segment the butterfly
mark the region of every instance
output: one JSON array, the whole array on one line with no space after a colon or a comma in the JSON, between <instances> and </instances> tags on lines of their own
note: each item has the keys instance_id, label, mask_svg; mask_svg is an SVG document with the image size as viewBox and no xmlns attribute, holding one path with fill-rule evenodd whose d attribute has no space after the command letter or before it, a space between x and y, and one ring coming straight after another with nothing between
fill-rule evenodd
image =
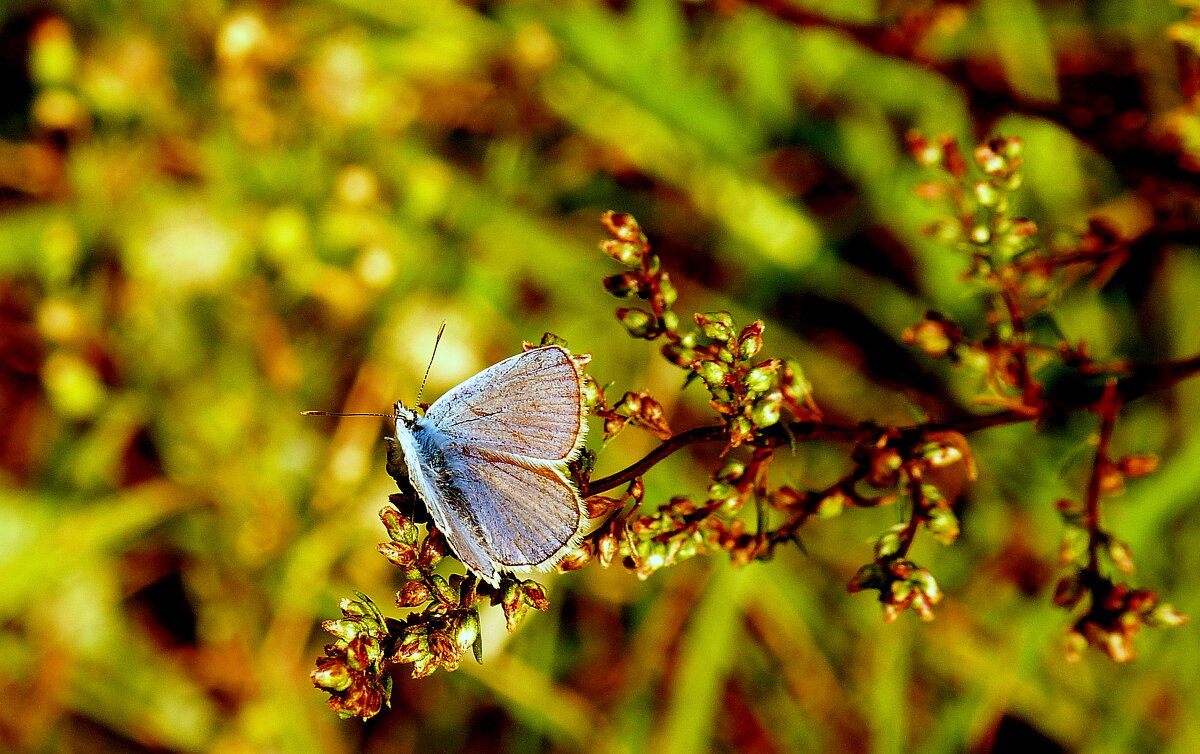
<instances>
[{"instance_id":1,"label":"butterfly","mask_svg":"<svg viewBox=\"0 0 1200 754\"><path fill-rule=\"evenodd\" d=\"M555 345L531 349L501 361L467 379L435 401L423 415L395 402L395 438L389 438L389 467L402 471L460 561L494 587L505 572L551 569L580 543L588 520L587 509L566 468L582 451L587 429L581 360L562 347Z\"/></svg>"}]
</instances>

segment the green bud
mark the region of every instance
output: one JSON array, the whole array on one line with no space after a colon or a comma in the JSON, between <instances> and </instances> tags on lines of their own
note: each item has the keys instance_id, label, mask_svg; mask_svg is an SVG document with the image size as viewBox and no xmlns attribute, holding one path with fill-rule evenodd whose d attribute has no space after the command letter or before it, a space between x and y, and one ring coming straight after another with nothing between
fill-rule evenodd
<instances>
[{"instance_id":1,"label":"green bud","mask_svg":"<svg viewBox=\"0 0 1200 754\"><path fill-rule=\"evenodd\" d=\"M604 400L604 395L603 390L597 381L589 375L586 375L582 383L583 401L586 411L590 413L595 407L602 404Z\"/></svg>"},{"instance_id":2,"label":"green bud","mask_svg":"<svg viewBox=\"0 0 1200 754\"><path fill-rule=\"evenodd\" d=\"M352 679L350 672L344 662L332 657L324 657L317 660L317 668L311 672L310 678L317 687L330 692L343 691L350 686Z\"/></svg>"},{"instance_id":3,"label":"green bud","mask_svg":"<svg viewBox=\"0 0 1200 754\"><path fill-rule=\"evenodd\" d=\"M455 640L459 648L464 651L468 648L473 646L479 634L480 626L477 611L471 610L464 615L460 621L455 634Z\"/></svg>"},{"instance_id":4,"label":"green bud","mask_svg":"<svg viewBox=\"0 0 1200 754\"><path fill-rule=\"evenodd\" d=\"M878 536L874 541L874 552L877 560L882 560L896 553L900 550L902 544L901 535L907 528L907 524L900 523L893 526L886 532Z\"/></svg>"},{"instance_id":5,"label":"green bud","mask_svg":"<svg viewBox=\"0 0 1200 754\"><path fill-rule=\"evenodd\" d=\"M619 415L626 417L633 417L640 413L642 408L642 396L633 392L626 392L623 396L613 408L613 411Z\"/></svg>"},{"instance_id":6,"label":"green bud","mask_svg":"<svg viewBox=\"0 0 1200 754\"><path fill-rule=\"evenodd\" d=\"M607 211L601 216L601 221L609 232L617 239L628 242L645 243L645 238L636 219L630 214Z\"/></svg>"},{"instance_id":7,"label":"green bud","mask_svg":"<svg viewBox=\"0 0 1200 754\"><path fill-rule=\"evenodd\" d=\"M426 570L431 568L448 554L448 546L444 536L439 530L432 529L422 545L418 560L418 565Z\"/></svg>"},{"instance_id":8,"label":"green bud","mask_svg":"<svg viewBox=\"0 0 1200 754\"><path fill-rule=\"evenodd\" d=\"M818 517L828 519L840 515L848 501L847 496L838 489L821 499L818 506L817 513Z\"/></svg>"},{"instance_id":9,"label":"green bud","mask_svg":"<svg viewBox=\"0 0 1200 754\"><path fill-rule=\"evenodd\" d=\"M1085 588L1078 572L1059 579L1056 585L1053 597L1053 603L1057 606L1072 609L1084 595Z\"/></svg>"},{"instance_id":10,"label":"green bud","mask_svg":"<svg viewBox=\"0 0 1200 754\"><path fill-rule=\"evenodd\" d=\"M767 392L774 387L776 377L779 371L779 363L776 359L748 371L743 383L750 392L759 394Z\"/></svg>"},{"instance_id":11,"label":"green bud","mask_svg":"<svg viewBox=\"0 0 1200 754\"><path fill-rule=\"evenodd\" d=\"M775 391L765 396L753 405L750 412L750 419L755 426L760 428L771 426L778 422L781 417L781 411L783 399L783 394L779 391Z\"/></svg>"},{"instance_id":12,"label":"green bud","mask_svg":"<svg viewBox=\"0 0 1200 754\"><path fill-rule=\"evenodd\" d=\"M435 575L430 579L432 587L431 593L441 602L445 604L457 604L458 600L458 595L456 590L440 575Z\"/></svg>"},{"instance_id":13,"label":"green bud","mask_svg":"<svg viewBox=\"0 0 1200 754\"><path fill-rule=\"evenodd\" d=\"M736 491L734 487L728 484L721 482L710 484L707 490L709 500L726 500L736 496Z\"/></svg>"},{"instance_id":14,"label":"green bud","mask_svg":"<svg viewBox=\"0 0 1200 754\"><path fill-rule=\"evenodd\" d=\"M792 400L798 402L805 400L812 390L811 384L807 379L799 362L794 359L784 359L781 380L781 386L785 394Z\"/></svg>"},{"instance_id":15,"label":"green bud","mask_svg":"<svg viewBox=\"0 0 1200 754\"><path fill-rule=\"evenodd\" d=\"M847 590L852 593L856 593L865 589L877 589L882 586L884 579L884 575L882 570L878 564L873 562L864 565L859 569L847 585Z\"/></svg>"},{"instance_id":16,"label":"green bud","mask_svg":"<svg viewBox=\"0 0 1200 754\"><path fill-rule=\"evenodd\" d=\"M547 611L550 605L545 593L544 587L538 582L531 580L527 580L521 583L521 590L523 594L523 599L526 604L540 611Z\"/></svg>"},{"instance_id":17,"label":"green bud","mask_svg":"<svg viewBox=\"0 0 1200 754\"><path fill-rule=\"evenodd\" d=\"M668 273L663 273L660 278L660 290L664 304L668 307L672 306L677 301L678 295L677 290L669 278Z\"/></svg>"},{"instance_id":18,"label":"green bud","mask_svg":"<svg viewBox=\"0 0 1200 754\"><path fill-rule=\"evenodd\" d=\"M723 342L729 341L733 336L733 324L732 317L726 310L695 315L695 320L705 336L711 339Z\"/></svg>"},{"instance_id":19,"label":"green bud","mask_svg":"<svg viewBox=\"0 0 1200 754\"><path fill-rule=\"evenodd\" d=\"M1070 631L1067 636L1064 643L1064 651L1065 659L1069 662L1078 662L1081 658L1088 645L1088 641L1085 635L1077 631Z\"/></svg>"},{"instance_id":20,"label":"green bud","mask_svg":"<svg viewBox=\"0 0 1200 754\"><path fill-rule=\"evenodd\" d=\"M934 577L926 568L918 568L912 574L909 579L909 583L912 583L925 597L932 604L936 604L941 600L942 595Z\"/></svg>"},{"instance_id":21,"label":"green bud","mask_svg":"<svg viewBox=\"0 0 1200 754\"><path fill-rule=\"evenodd\" d=\"M983 206L994 206L999 199L1000 195L995 186L989 182L985 181L979 181L974 184L974 193L977 201Z\"/></svg>"},{"instance_id":22,"label":"green bud","mask_svg":"<svg viewBox=\"0 0 1200 754\"><path fill-rule=\"evenodd\" d=\"M1183 613L1169 603L1158 603L1146 618L1154 625L1169 627L1176 627L1184 624L1188 622L1188 616Z\"/></svg>"},{"instance_id":23,"label":"green bud","mask_svg":"<svg viewBox=\"0 0 1200 754\"><path fill-rule=\"evenodd\" d=\"M340 640L348 642L352 640L360 633L362 626L359 620L351 618L349 619L327 620L322 622L322 628L327 632L333 635Z\"/></svg>"},{"instance_id":24,"label":"green bud","mask_svg":"<svg viewBox=\"0 0 1200 754\"><path fill-rule=\"evenodd\" d=\"M724 363L715 361L705 360L694 365L694 367L706 384L712 387L719 387L725 385L729 375L728 368Z\"/></svg>"},{"instance_id":25,"label":"green bud","mask_svg":"<svg viewBox=\"0 0 1200 754\"><path fill-rule=\"evenodd\" d=\"M754 434L753 426L747 417L738 415L732 418L729 423L730 445L737 446L743 444L752 438Z\"/></svg>"},{"instance_id":26,"label":"green bud","mask_svg":"<svg viewBox=\"0 0 1200 754\"><path fill-rule=\"evenodd\" d=\"M386 507L379 511L379 516L389 536L394 542L412 545L416 543L418 532L417 526L410 520L402 515L396 508Z\"/></svg>"},{"instance_id":27,"label":"green bud","mask_svg":"<svg viewBox=\"0 0 1200 754\"><path fill-rule=\"evenodd\" d=\"M626 328L632 337L645 338L649 335L654 319L650 313L638 308L622 308L617 310L617 317Z\"/></svg>"},{"instance_id":28,"label":"green bud","mask_svg":"<svg viewBox=\"0 0 1200 754\"><path fill-rule=\"evenodd\" d=\"M377 550L393 564L407 572L415 569L418 554L415 547L394 542L388 542L377 545Z\"/></svg>"},{"instance_id":29,"label":"green bud","mask_svg":"<svg viewBox=\"0 0 1200 754\"><path fill-rule=\"evenodd\" d=\"M679 326L679 317L674 311L668 310L663 313L662 320L663 328L668 331L675 332Z\"/></svg>"},{"instance_id":30,"label":"green bud","mask_svg":"<svg viewBox=\"0 0 1200 754\"><path fill-rule=\"evenodd\" d=\"M748 360L754 357L761 349L763 345L762 333L765 327L763 321L756 321L742 330L738 337L738 356L743 360Z\"/></svg>"},{"instance_id":31,"label":"green bud","mask_svg":"<svg viewBox=\"0 0 1200 754\"><path fill-rule=\"evenodd\" d=\"M731 482L740 479L744 474L746 466L743 462L736 460L730 460L718 471L715 477L718 481L725 482Z\"/></svg>"},{"instance_id":32,"label":"green bud","mask_svg":"<svg viewBox=\"0 0 1200 754\"><path fill-rule=\"evenodd\" d=\"M981 145L975 151L974 156L977 163L984 173L991 175L998 175L1005 171L1006 165L1006 161L988 145Z\"/></svg>"},{"instance_id":33,"label":"green bud","mask_svg":"<svg viewBox=\"0 0 1200 754\"><path fill-rule=\"evenodd\" d=\"M930 511L927 527L936 540L944 545L952 544L957 538L960 532L958 519L948 507L939 506Z\"/></svg>"},{"instance_id":34,"label":"green bud","mask_svg":"<svg viewBox=\"0 0 1200 754\"><path fill-rule=\"evenodd\" d=\"M1109 536L1107 543L1107 550L1110 558L1118 569L1125 573L1132 573L1134 570L1134 563L1131 551L1126 543Z\"/></svg>"}]
</instances>

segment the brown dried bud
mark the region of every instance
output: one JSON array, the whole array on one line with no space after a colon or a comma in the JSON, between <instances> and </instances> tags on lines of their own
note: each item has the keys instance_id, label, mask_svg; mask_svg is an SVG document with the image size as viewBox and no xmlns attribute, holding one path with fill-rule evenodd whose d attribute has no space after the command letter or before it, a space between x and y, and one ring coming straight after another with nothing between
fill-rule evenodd
<instances>
[{"instance_id":1,"label":"brown dried bud","mask_svg":"<svg viewBox=\"0 0 1200 754\"><path fill-rule=\"evenodd\" d=\"M525 580L521 585L524 601L531 607L543 612L549 609L549 602L546 596L544 588L540 583L530 580Z\"/></svg>"},{"instance_id":2,"label":"brown dried bud","mask_svg":"<svg viewBox=\"0 0 1200 754\"><path fill-rule=\"evenodd\" d=\"M408 581L397 594L396 604L400 607L415 607L429 601L432 597L430 589L421 581Z\"/></svg>"},{"instance_id":3,"label":"brown dried bud","mask_svg":"<svg viewBox=\"0 0 1200 754\"><path fill-rule=\"evenodd\" d=\"M1121 473L1130 478L1139 478L1150 474L1157 470L1160 463L1159 458L1153 454L1131 454L1123 457L1119 460L1117 466Z\"/></svg>"},{"instance_id":4,"label":"brown dried bud","mask_svg":"<svg viewBox=\"0 0 1200 754\"><path fill-rule=\"evenodd\" d=\"M614 237L619 240L634 243L644 243L646 239L640 228L639 224L633 216L625 213L618 213L606 210L601 217L601 222Z\"/></svg>"},{"instance_id":5,"label":"brown dried bud","mask_svg":"<svg viewBox=\"0 0 1200 754\"><path fill-rule=\"evenodd\" d=\"M417 551L415 547L399 544L395 542L386 542L377 545L377 550L393 564L407 572L415 569L417 561Z\"/></svg>"},{"instance_id":6,"label":"brown dried bud","mask_svg":"<svg viewBox=\"0 0 1200 754\"><path fill-rule=\"evenodd\" d=\"M430 532L423 543L418 560L418 565L423 569L428 570L448 554L448 545L443 534L435 528L430 527Z\"/></svg>"}]
</instances>

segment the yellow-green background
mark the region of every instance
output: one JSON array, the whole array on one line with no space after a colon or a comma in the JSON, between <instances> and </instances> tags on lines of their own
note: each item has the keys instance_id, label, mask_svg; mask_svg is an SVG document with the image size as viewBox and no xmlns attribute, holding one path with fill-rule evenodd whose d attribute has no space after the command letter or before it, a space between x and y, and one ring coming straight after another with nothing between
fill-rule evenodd
<instances>
[{"instance_id":1,"label":"yellow-green background","mask_svg":"<svg viewBox=\"0 0 1200 754\"><path fill-rule=\"evenodd\" d=\"M936 213L911 197L920 174L904 153L908 128L972 139L993 129L1027 140L1025 211L1049 234L1079 230L1093 210L1144 228L1145 203L1130 178L1065 130L1033 115L980 120L964 87L922 65L875 53L839 25L895 25L902 10L937 11L917 55L973 71L1026 101L1057 102L1056 61L1124 61L1152 128L1192 128L1177 68L1189 54L1166 36L1185 11L1167 2L988 0L962 4L794 1L833 23L793 25L738 2L294 2L61 2L4 4L0 20L0 490L0 748L36 751L797 751L956 752L1039 744L1086 752L1200 751L1200 646L1193 626L1140 635L1137 663L1119 667L1095 653L1068 665L1059 645L1068 617L1048 604L1060 528L1053 501L1079 492L1093 419L1081 415L1038 436L1024 426L974 436L982 477L964 501L962 540L947 550L922 539L912 555L935 572L947 595L931 625L908 615L886 627L871 596L845 594L844 583L871 554L865 539L895 522L896 510L863 511L812 524L778 560L734 571L720 558L699 558L640 582L617 567L544 577L553 607L508 636L495 610L484 614L486 664L414 682L398 667L393 708L371 723L337 720L307 677L339 598L358 588L389 607L399 576L373 549L385 535L375 516L394 487L384 472L381 421L301 418L300 410L386 411L397 397L412 402L440 323L447 325L426 398L551 330L594 358L591 372L614 393L645 387L663 401L676 430L709 421L697 385L681 392L681 374L621 331L599 281L616 267L595 249L603 209L638 215L681 288L680 312L729 309L742 321L765 317L768 355L799 355L830 418L905 423L967 404L981 383L898 345L898 334L931 306L978 327L981 303L959 276L965 260L919 235ZM1159 452L1164 467L1108 506L1109 520L1139 558L1136 580L1199 614L1200 390L1192 383L1125 411L1114 450ZM1178 243L1102 291L1070 293L1059 307L1065 335L1113 357L1164 360L1200 351L1200 256ZM663 462L646 479L651 501L703 491L711 449ZM845 447L805 447L776 466L777 481L818 487L845 468ZM654 442L630 429L600 453L600 474L622 467Z\"/></svg>"}]
</instances>

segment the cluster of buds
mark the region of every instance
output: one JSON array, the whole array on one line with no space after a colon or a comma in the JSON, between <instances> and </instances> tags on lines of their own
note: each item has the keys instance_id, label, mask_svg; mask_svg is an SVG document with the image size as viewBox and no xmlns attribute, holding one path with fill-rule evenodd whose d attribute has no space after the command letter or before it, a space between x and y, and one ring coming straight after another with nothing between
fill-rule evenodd
<instances>
[{"instance_id":1,"label":"cluster of buds","mask_svg":"<svg viewBox=\"0 0 1200 754\"><path fill-rule=\"evenodd\" d=\"M1076 620L1067 636L1066 646L1068 660L1078 660L1083 650L1089 645L1096 647L1116 662L1129 662L1135 658L1134 639L1143 626L1158 627L1175 627L1187 623L1187 617L1171 605L1160 601L1158 595L1151 590L1137 589L1099 577L1088 571L1081 571L1070 586L1064 587L1065 579L1060 583L1055 596L1056 603L1069 609L1085 598L1089 597L1089 606L1083 615Z\"/></svg>"},{"instance_id":2,"label":"cluster of buds","mask_svg":"<svg viewBox=\"0 0 1200 754\"><path fill-rule=\"evenodd\" d=\"M611 407L605 407L602 390L599 396L599 401L592 409L593 414L604 419L604 438L609 439L617 434L627 425L642 427L663 441L674 435L667 422L664 409L661 403L645 391L627 392Z\"/></svg>"},{"instance_id":3,"label":"cluster of buds","mask_svg":"<svg viewBox=\"0 0 1200 754\"><path fill-rule=\"evenodd\" d=\"M879 555L894 546L898 548L906 524L899 524L890 532L877 539L876 546L877 560L861 567L846 587L852 594L867 589L878 590L885 622L892 623L907 609L912 609L924 622L934 619L933 607L942 599L942 594L933 576L929 571L898 555L894 549L888 555Z\"/></svg>"},{"instance_id":4,"label":"cluster of buds","mask_svg":"<svg viewBox=\"0 0 1200 754\"><path fill-rule=\"evenodd\" d=\"M646 301L648 308L627 307L619 308L616 315L632 337L653 340L664 334L674 334L679 325L678 316L670 309L679 295L666 272L662 270L660 260L651 252L649 243L636 220L631 215L609 211L602 215L602 223L613 238L600 242L600 249L628 269L623 272L604 279L605 288L617 298L639 298Z\"/></svg>"},{"instance_id":5,"label":"cluster of buds","mask_svg":"<svg viewBox=\"0 0 1200 754\"><path fill-rule=\"evenodd\" d=\"M678 316L671 308L678 296L676 291L636 221L629 214L606 213L601 220L613 238L601 242L600 249L629 269L605 279L606 290L620 298L640 297L648 302L649 308L619 308L616 315L632 336L649 340L664 339L663 354L672 363L700 378L711 396L710 405L724 417L729 427L729 447L736 447L752 440L759 432L780 422L785 408L800 421L821 417L811 397L811 387L795 360L756 359L763 346L764 323L757 320L742 328L735 327L731 314L724 311L694 314L695 328L682 333ZM646 427L665 439L670 436L664 420L654 413L662 408L657 402L647 403L644 394L628 392L616 406L599 414L605 417L607 436L617 433L628 420Z\"/></svg>"},{"instance_id":6,"label":"cluster of buds","mask_svg":"<svg viewBox=\"0 0 1200 754\"><path fill-rule=\"evenodd\" d=\"M440 668L450 671L457 669L468 651L482 664L482 640L477 602L489 598L492 605L502 605L509 631L517 628L531 607L543 611L549 606L543 587L533 580L521 581L506 575L496 587L480 583L474 574L445 576L433 572L435 567L448 553L446 538L432 525L423 539L416 523L391 505L379 513L390 540L377 546L380 552L403 572L406 580L396 596L396 606L413 610L403 621L387 621L370 599L358 593L358 600L342 600L343 619L324 623L325 629L336 636L338 641L326 647L326 656L319 659L312 675L313 683L330 694L330 705L344 717L358 716L365 719L377 714L390 697L391 678L384 673L384 663L411 663L413 678L428 676ZM391 501L406 508L410 502L403 495L393 495Z\"/></svg>"},{"instance_id":7,"label":"cluster of buds","mask_svg":"<svg viewBox=\"0 0 1200 754\"><path fill-rule=\"evenodd\" d=\"M457 669L466 651L471 649L477 662L482 663L482 639L479 628L479 617L474 605L477 599L477 583L474 576L453 575L448 580L439 575L426 573L421 579L407 582L398 593L396 603L400 607L414 608L424 606L422 610L410 614L404 622L403 632L390 659L395 662L413 664L412 677L417 678L432 674L439 666L449 671Z\"/></svg>"},{"instance_id":8,"label":"cluster of buds","mask_svg":"<svg viewBox=\"0 0 1200 754\"><path fill-rule=\"evenodd\" d=\"M335 641L324 648L325 656L318 658L310 677L316 687L329 694L329 706L342 718L358 717L368 719L378 713L384 705L390 703L392 680L384 671L384 665L393 642L386 620L377 607L367 596L356 592L356 599L345 598L338 604L344 617L336 620L327 620L322 624L324 629L335 637Z\"/></svg>"},{"instance_id":9,"label":"cluster of buds","mask_svg":"<svg viewBox=\"0 0 1200 754\"><path fill-rule=\"evenodd\" d=\"M924 621L933 619L932 607L942 598L933 575L906 559L908 550L922 526L941 544L951 545L960 534L959 521L949 499L937 482L944 470L961 465L960 474L973 481L976 472L969 446L961 433L949 431L926 432L915 438L908 438L894 431L882 432L875 442L857 447L855 453L861 479L872 486L890 491L873 498L866 498L854 492L852 480L844 480L819 498L818 508L828 506L834 515L848 501L860 506L886 504L905 499L910 505L909 521L893 526L873 540L874 560L860 568L847 587L851 593L873 588L879 591L886 621L891 622L905 609L912 608Z\"/></svg>"},{"instance_id":10,"label":"cluster of buds","mask_svg":"<svg viewBox=\"0 0 1200 754\"><path fill-rule=\"evenodd\" d=\"M811 398L811 386L796 360L770 359L757 362L755 358L762 347L764 324L758 320L741 329L735 328L729 312L719 311L694 315L698 329L683 335L667 355L678 363L686 364L704 383L710 395L710 405L727 419L730 434L729 445L735 447L747 443L762 430L779 422L785 408L799 420L817 419L821 415Z\"/></svg>"},{"instance_id":11,"label":"cluster of buds","mask_svg":"<svg viewBox=\"0 0 1200 754\"><path fill-rule=\"evenodd\" d=\"M928 181L917 185L916 194L927 201L948 201L952 214L926 229L929 235L991 263L1005 263L1027 247L1026 239L1036 232L1036 226L1028 219L1011 217L1010 193L1021 187L1023 142L1015 137L992 139L977 147L973 155L975 164L984 177L973 181L969 176L969 165L954 138L947 136L932 141L916 132L910 132L907 138L910 151L916 161L925 166L942 168L946 175L944 179Z\"/></svg>"},{"instance_id":12,"label":"cluster of buds","mask_svg":"<svg viewBox=\"0 0 1200 754\"><path fill-rule=\"evenodd\" d=\"M629 521L623 549L625 553L624 566L643 580L661 568L674 565L700 553L719 549L716 533L709 524L713 519L689 497L679 496L660 506L654 515L639 516Z\"/></svg>"},{"instance_id":13,"label":"cluster of buds","mask_svg":"<svg viewBox=\"0 0 1200 754\"><path fill-rule=\"evenodd\" d=\"M506 621L506 627L510 632L516 630L531 608L545 612L550 606L542 585L532 580L521 581L506 575L495 590L491 592L491 604L502 606Z\"/></svg>"}]
</instances>

